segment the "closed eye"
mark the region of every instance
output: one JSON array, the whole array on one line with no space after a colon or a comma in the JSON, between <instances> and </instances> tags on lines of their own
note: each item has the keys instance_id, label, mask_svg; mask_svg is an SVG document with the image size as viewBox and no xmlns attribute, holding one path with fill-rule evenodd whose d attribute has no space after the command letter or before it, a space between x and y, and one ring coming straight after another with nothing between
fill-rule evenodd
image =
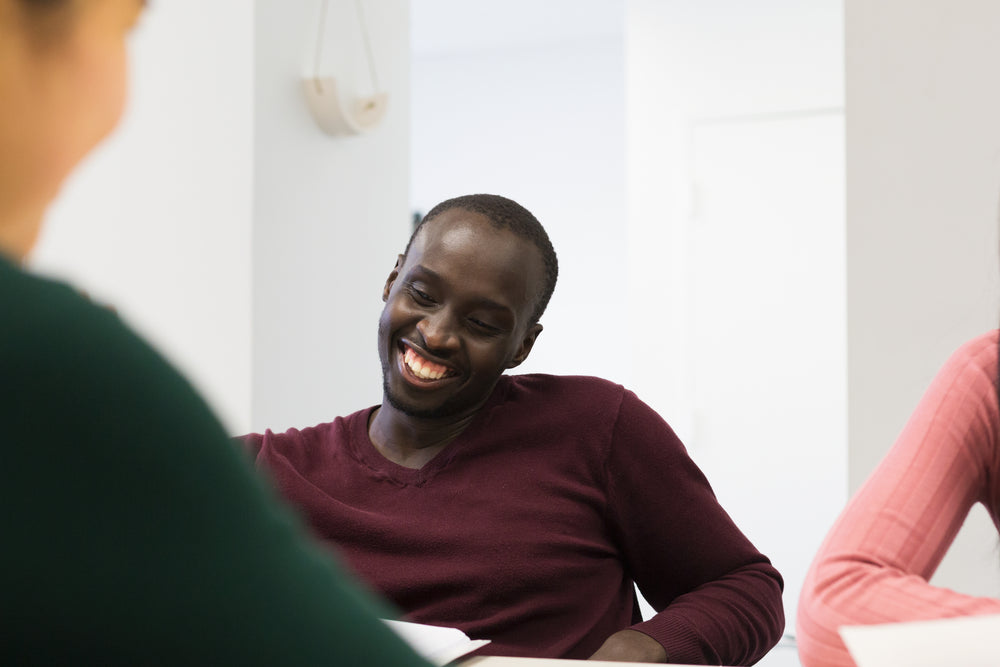
<instances>
[{"instance_id":1,"label":"closed eye","mask_svg":"<svg viewBox=\"0 0 1000 667\"><path fill-rule=\"evenodd\" d=\"M468 320L475 329L481 333L488 335L495 336L500 334L504 331L500 328L475 318L469 318Z\"/></svg>"},{"instance_id":2,"label":"closed eye","mask_svg":"<svg viewBox=\"0 0 1000 667\"><path fill-rule=\"evenodd\" d=\"M421 305L433 305L437 302L430 295L411 284L406 287L407 292L414 301Z\"/></svg>"}]
</instances>

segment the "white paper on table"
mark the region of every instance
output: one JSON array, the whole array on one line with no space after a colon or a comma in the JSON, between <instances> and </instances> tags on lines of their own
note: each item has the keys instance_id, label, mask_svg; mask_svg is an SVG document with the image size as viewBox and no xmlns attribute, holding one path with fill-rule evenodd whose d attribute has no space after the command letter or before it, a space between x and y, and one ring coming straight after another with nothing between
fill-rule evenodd
<instances>
[{"instance_id":1,"label":"white paper on table","mask_svg":"<svg viewBox=\"0 0 1000 667\"><path fill-rule=\"evenodd\" d=\"M489 640L472 640L460 630L453 628L427 625L401 621L382 619L387 625L419 654L427 660L441 667L474 650L489 643Z\"/></svg>"},{"instance_id":2,"label":"white paper on table","mask_svg":"<svg viewBox=\"0 0 1000 667\"><path fill-rule=\"evenodd\" d=\"M838 630L858 667L938 667L953 665L964 667L1000 667L1000 615L986 615L923 621L862 626L843 626Z\"/></svg>"}]
</instances>

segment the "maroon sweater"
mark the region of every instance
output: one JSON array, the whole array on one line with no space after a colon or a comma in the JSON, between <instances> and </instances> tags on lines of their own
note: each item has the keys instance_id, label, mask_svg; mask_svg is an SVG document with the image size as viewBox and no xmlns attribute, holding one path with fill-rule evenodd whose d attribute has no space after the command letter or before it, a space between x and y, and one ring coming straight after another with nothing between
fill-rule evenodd
<instances>
[{"instance_id":1,"label":"maroon sweater","mask_svg":"<svg viewBox=\"0 0 1000 667\"><path fill-rule=\"evenodd\" d=\"M502 376L493 395L468 428L421 470L404 468L381 457L368 438L367 423L373 407L313 428L248 436L244 439L284 495L301 509L316 533L336 549L361 578L401 608L412 621L460 628L472 637L493 640L481 653L540 657L587 658L614 632L631 626L661 642L671 662L743 665L757 661L778 641L784 626L781 576L741 533L717 501L709 485L669 426L629 390L594 377ZM633 580L658 613L643 623L634 596Z\"/></svg>"}]
</instances>

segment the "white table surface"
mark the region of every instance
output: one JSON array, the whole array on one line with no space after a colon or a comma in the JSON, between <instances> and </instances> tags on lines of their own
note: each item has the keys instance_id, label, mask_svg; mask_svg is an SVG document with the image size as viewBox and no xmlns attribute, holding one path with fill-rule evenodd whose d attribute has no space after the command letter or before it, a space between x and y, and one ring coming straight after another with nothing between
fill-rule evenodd
<instances>
[{"instance_id":1,"label":"white table surface","mask_svg":"<svg viewBox=\"0 0 1000 667\"><path fill-rule=\"evenodd\" d=\"M575 660L506 657L492 656L481 656L460 662L458 667L569 667L573 665L585 665L589 667L609 667L613 666L624 667L636 667L636 663Z\"/></svg>"}]
</instances>

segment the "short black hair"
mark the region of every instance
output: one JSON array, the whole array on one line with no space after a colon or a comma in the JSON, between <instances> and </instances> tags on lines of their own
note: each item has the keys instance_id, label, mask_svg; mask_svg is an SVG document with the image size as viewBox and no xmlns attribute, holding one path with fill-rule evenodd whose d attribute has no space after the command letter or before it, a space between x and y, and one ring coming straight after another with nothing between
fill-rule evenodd
<instances>
[{"instance_id":1,"label":"short black hair","mask_svg":"<svg viewBox=\"0 0 1000 667\"><path fill-rule=\"evenodd\" d=\"M427 213L413 231L404 252L404 257L407 255L414 239L427 222L448 210L459 209L480 214L490 220L494 227L509 230L517 236L532 243L541 252L545 271L545 282L532 316L532 323L536 323L544 312L554 291L558 275L558 263L555 251L544 228L533 214L515 201L498 195L486 194L471 194L448 199L436 205Z\"/></svg>"}]
</instances>

